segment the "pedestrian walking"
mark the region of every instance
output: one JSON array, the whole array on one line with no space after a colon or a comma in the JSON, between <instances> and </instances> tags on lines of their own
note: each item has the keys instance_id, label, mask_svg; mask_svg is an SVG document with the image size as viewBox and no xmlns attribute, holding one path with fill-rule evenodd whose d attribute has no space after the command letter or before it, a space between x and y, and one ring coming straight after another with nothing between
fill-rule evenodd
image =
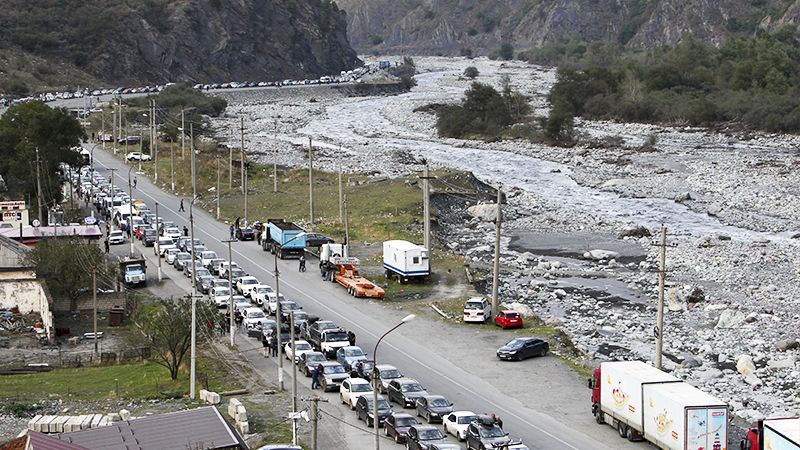
<instances>
[{"instance_id":1,"label":"pedestrian walking","mask_svg":"<svg viewBox=\"0 0 800 450\"><path fill-rule=\"evenodd\" d=\"M312 382L311 389L314 390L319 388L320 386L319 382L319 378L323 370L322 366L323 365L319 364L313 369L312 374Z\"/></svg>"},{"instance_id":2,"label":"pedestrian walking","mask_svg":"<svg viewBox=\"0 0 800 450\"><path fill-rule=\"evenodd\" d=\"M134 177L133 182L133 188L136 189L138 180L136 179L138 178Z\"/></svg>"},{"instance_id":3,"label":"pedestrian walking","mask_svg":"<svg viewBox=\"0 0 800 450\"><path fill-rule=\"evenodd\" d=\"M262 333L262 353L264 357L268 357L271 350L270 347L268 340L268 337Z\"/></svg>"},{"instance_id":4,"label":"pedestrian walking","mask_svg":"<svg viewBox=\"0 0 800 450\"><path fill-rule=\"evenodd\" d=\"M231 224L230 227L230 239L233 240L235 235L235 229L233 224Z\"/></svg>"},{"instance_id":5,"label":"pedestrian walking","mask_svg":"<svg viewBox=\"0 0 800 450\"><path fill-rule=\"evenodd\" d=\"M299 271L301 272L305 272L306 270L306 261L304 255L301 255L299 259Z\"/></svg>"},{"instance_id":6,"label":"pedestrian walking","mask_svg":"<svg viewBox=\"0 0 800 450\"><path fill-rule=\"evenodd\" d=\"M271 343L272 356L277 358L278 354L278 346L277 337L273 334L271 333L272 338Z\"/></svg>"},{"instance_id":7,"label":"pedestrian walking","mask_svg":"<svg viewBox=\"0 0 800 450\"><path fill-rule=\"evenodd\" d=\"M354 346L356 341L356 337L353 331L348 331L347 334L348 341L350 346Z\"/></svg>"},{"instance_id":8,"label":"pedestrian walking","mask_svg":"<svg viewBox=\"0 0 800 450\"><path fill-rule=\"evenodd\" d=\"M244 319L242 314L238 311L236 311L235 316L235 324L236 322L237 329L241 327Z\"/></svg>"},{"instance_id":9,"label":"pedestrian walking","mask_svg":"<svg viewBox=\"0 0 800 450\"><path fill-rule=\"evenodd\" d=\"M189 230L187 226L185 224L183 227L183 235L184 237L188 237L189 235Z\"/></svg>"},{"instance_id":10,"label":"pedestrian walking","mask_svg":"<svg viewBox=\"0 0 800 450\"><path fill-rule=\"evenodd\" d=\"M227 323L224 317L220 317L219 322L220 335L225 336L227 333L226 328Z\"/></svg>"},{"instance_id":11,"label":"pedestrian walking","mask_svg":"<svg viewBox=\"0 0 800 450\"><path fill-rule=\"evenodd\" d=\"M184 201L182 198L180 199L179 212L183 212L185 211L184 206Z\"/></svg>"},{"instance_id":12,"label":"pedestrian walking","mask_svg":"<svg viewBox=\"0 0 800 450\"><path fill-rule=\"evenodd\" d=\"M109 240L107 239L105 240L104 241L105 253L109 253L110 249L110 247Z\"/></svg>"}]
</instances>

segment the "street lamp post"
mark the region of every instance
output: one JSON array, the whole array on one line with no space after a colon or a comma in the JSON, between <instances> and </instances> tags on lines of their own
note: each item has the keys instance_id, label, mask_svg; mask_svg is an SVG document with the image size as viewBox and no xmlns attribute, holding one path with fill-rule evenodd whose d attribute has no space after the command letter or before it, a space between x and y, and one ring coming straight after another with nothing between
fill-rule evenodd
<instances>
[{"instance_id":1,"label":"street lamp post","mask_svg":"<svg viewBox=\"0 0 800 450\"><path fill-rule=\"evenodd\" d=\"M296 350L295 346L296 342L294 314L296 310L291 310L289 315L290 321L292 348L292 412L294 416L297 412L297 369ZM297 420L292 420L292 427L293 445L297 445Z\"/></svg>"},{"instance_id":2,"label":"street lamp post","mask_svg":"<svg viewBox=\"0 0 800 450\"><path fill-rule=\"evenodd\" d=\"M190 213L189 217L190 225L190 238L192 262L192 288L191 311L191 348L190 381L190 397L193 401L195 397L196 369L196 285L196 280L195 249L193 227L193 206L195 202L199 197L195 195L190 204Z\"/></svg>"},{"instance_id":3,"label":"street lamp post","mask_svg":"<svg viewBox=\"0 0 800 450\"><path fill-rule=\"evenodd\" d=\"M133 207L131 171L134 167L130 167L128 173L129 195L129 202L128 207L129 211L128 218L128 232L130 247L130 256L133 257L134 255L134 249L133 236L132 223ZM113 197L112 200L113 203Z\"/></svg>"},{"instance_id":4,"label":"street lamp post","mask_svg":"<svg viewBox=\"0 0 800 450\"><path fill-rule=\"evenodd\" d=\"M283 360L281 356L282 349L281 344L281 315L280 294L279 279L278 256L277 250L274 254L274 261L275 267L274 271L275 275L276 303L276 339L278 354L277 353L278 361L278 371L279 389L284 391L283 366ZM306 232L301 232L294 237L282 245L285 245L301 237L305 236Z\"/></svg>"},{"instance_id":5,"label":"street lamp post","mask_svg":"<svg viewBox=\"0 0 800 450\"><path fill-rule=\"evenodd\" d=\"M410 314L405 317L397 324L382 335L377 342L373 351L373 364L374 364L372 377L373 385L373 415L374 437L375 450L380 450L380 444L378 410L378 393L380 382L380 375L378 370L377 351L382 340L389 334L404 324L412 320L416 317L414 314Z\"/></svg>"}]
</instances>

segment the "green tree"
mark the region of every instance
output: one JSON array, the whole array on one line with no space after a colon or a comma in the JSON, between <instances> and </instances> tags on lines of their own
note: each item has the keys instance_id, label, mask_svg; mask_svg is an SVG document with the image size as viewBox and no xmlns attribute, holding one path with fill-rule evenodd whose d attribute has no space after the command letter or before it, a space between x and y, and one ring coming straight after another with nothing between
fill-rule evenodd
<instances>
[{"instance_id":1,"label":"green tree","mask_svg":"<svg viewBox=\"0 0 800 450\"><path fill-rule=\"evenodd\" d=\"M479 71L476 67L472 66L470 66L465 69L463 74L466 78L473 79L474 79L479 76Z\"/></svg>"},{"instance_id":2,"label":"green tree","mask_svg":"<svg viewBox=\"0 0 800 450\"><path fill-rule=\"evenodd\" d=\"M11 198L36 198L36 154L38 149L42 182L42 204L53 205L59 203L62 199L61 183L58 174L59 163L67 163L74 166L79 165L81 160L78 152L70 149L80 144L81 140L86 138L84 131L77 119L66 110L61 108L51 108L38 100L10 107L0 119L0 152L3 156L0 160L0 174L7 184L8 194ZM39 218L44 223L47 217Z\"/></svg>"},{"instance_id":3,"label":"green tree","mask_svg":"<svg viewBox=\"0 0 800 450\"><path fill-rule=\"evenodd\" d=\"M137 313L137 321L141 328L146 340L152 348L156 355L156 362L169 370L171 379L176 380L181 366L186 355L190 349L192 327L191 320L187 320L191 317L192 302L188 296L176 299L160 299L156 302L142 307ZM199 332L205 327L208 320L216 323L219 313L208 301L196 300L196 336L201 340L205 334Z\"/></svg>"},{"instance_id":4,"label":"green tree","mask_svg":"<svg viewBox=\"0 0 800 450\"><path fill-rule=\"evenodd\" d=\"M62 238L47 239L40 241L26 257L26 261L34 267L38 278L45 280L49 289L54 295L66 297L70 300L71 310L77 309L77 300L84 291L92 287L92 269L98 270L100 274L105 272L104 256L97 244L77 237L66 237Z\"/></svg>"}]
</instances>

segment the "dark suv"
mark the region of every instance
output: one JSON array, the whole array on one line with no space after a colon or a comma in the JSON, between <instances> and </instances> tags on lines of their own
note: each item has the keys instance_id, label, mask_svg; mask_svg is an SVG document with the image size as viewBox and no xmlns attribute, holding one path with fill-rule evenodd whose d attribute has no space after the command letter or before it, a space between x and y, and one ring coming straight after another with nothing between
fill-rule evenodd
<instances>
[{"instance_id":1,"label":"dark suv","mask_svg":"<svg viewBox=\"0 0 800 450\"><path fill-rule=\"evenodd\" d=\"M431 444L442 443L445 441L445 437L440 429L432 425L412 425L409 429L406 444L407 450L427 450Z\"/></svg>"},{"instance_id":2,"label":"dark suv","mask_svg":"<svg viewBox=\"0 0 800 450\"><path fill-rule=\"evenodd\" d=\"M365 395L360 397L359 397L356 403L356 413L358 420L364 420L370 428L374 423L374 408L373 397L370 395ZM378 427L380 427L386 419L388 417L392 415L393 411L389 403L384 396L378 396Z\"/></svg>"},{"instance_id":3,"label":"dark suv","mask_svg":"<svg viewBox=\"0 0 800 450\"><path fill-rule=\"evenodd\" d=\"M510 442L507 432L506 434L491 416L479 416L479 417L468 426L466 434L466 438L467 450L486 450L501 446Z\"/></svg>"},{"instance_id":4,"label":"dark suv","mask_svg":"<svg viewBox=\"0 0 800 450\"><path fill-rule=\"evenodd\" d=\"M418 381L408 378L400 378L391 381L388 386L387 389L388 396L390 401L393 401L407 408L414 407L417 399L428 394Z\"/></svg>"}]
</instances>

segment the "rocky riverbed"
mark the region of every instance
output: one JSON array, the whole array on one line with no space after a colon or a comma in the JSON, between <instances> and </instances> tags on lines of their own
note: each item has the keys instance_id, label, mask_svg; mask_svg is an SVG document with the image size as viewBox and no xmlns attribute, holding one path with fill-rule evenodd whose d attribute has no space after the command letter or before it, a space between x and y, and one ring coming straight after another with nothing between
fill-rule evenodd
<instances>
[{"instance_id":1,"label":"rocky riverbed","mask_svg":"<svg viewBox=\"0 0 800 450\"><path fill-rule=\"evenodd\" d=\"M577 122L582 144L566 149L519 141L489 143L437 138L434 115L414 110L431 103L456 102L470 83L459 75L471 64L480 69L479 81L499 86L502 75L508 75L514 87L528 96L537 114L547 112L546 96L555 81L555 71L521 63L429 57L416 59L419 85L409 93L397 96L349 97L341 90L319 87L226 92L230 104L227 115L214 124L237 145L239 120L244 116L248 150L262 162L293 166L306 164L308 139L313 138L317 168L392 176L420 172L424 158L435 166L469 170L485 183L502 185L505 192L502 300L561 327L581 350L598 360L622 358L653 359L656 297L658 290L658 229L662 223L667 227L667 309L664 333L665 367L734 405L737 415L748 421L763 415L800 414L798 350L800 291L797 233L800 229L800 138L794 136L587 121ZM438 240L479 267L490 263L494 237L493 206L436 202L441 213Z\"/></svg>"}]
</instances>

